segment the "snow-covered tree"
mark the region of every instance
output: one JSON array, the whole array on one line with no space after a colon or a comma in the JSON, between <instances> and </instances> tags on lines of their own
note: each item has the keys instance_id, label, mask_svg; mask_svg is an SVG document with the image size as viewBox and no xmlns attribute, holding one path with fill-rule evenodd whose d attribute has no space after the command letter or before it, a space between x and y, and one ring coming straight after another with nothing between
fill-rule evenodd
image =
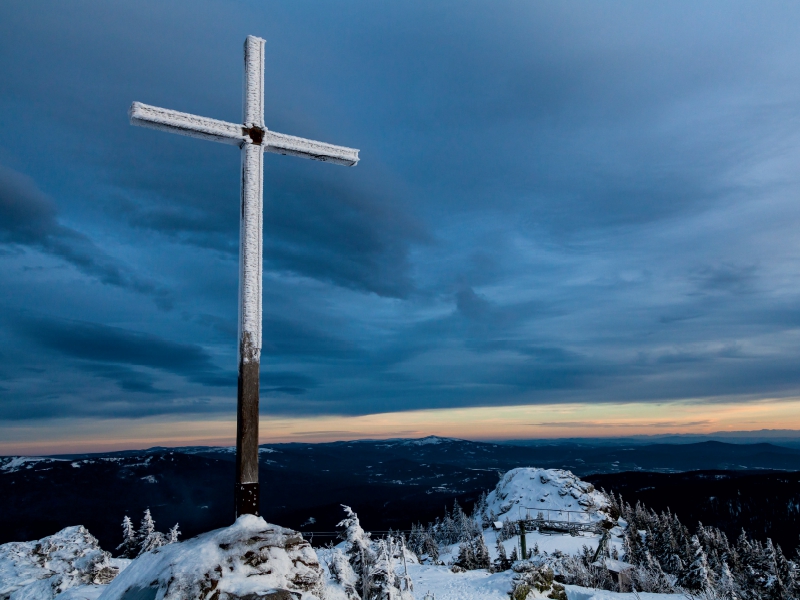
<instances>
[{"instance_id":1,"label":"snow-covered tree","mask_svg":"<svg viewBox=\"0 0 800 600\"><path fill-rule=\"evenodd\" d=\"M139 554L154 550L166 544L167 540L164 534L155 530L155 523L148 507L145 512L137 535L140 546Z\"/></svg>"},{"instance_id":2,"label":"snow-covered tree","mask_svg":"<svg viewBox=\"0 0 800 600\"><path fill-rule=\"evenodd\" d=\"M131 559L139 555L140 547L140 542L133 526L131 519L126 515L123 520L122 524L123 532L123 541L116 549L120 552L119 557Z\"/></svg>"},{"instance_id":3,"label":"snow-covered tree","mask_svg":"<svg viewBox=\"0 0 800 600\"><path fill-rule=\"evenodd\" d=\"M496 548L498 557L495 561L494 566L496 571L500 572L505 571L511 568L512 563L508 556L502 541L498 537L496 544Z\"/></svg>"},{"instance_id":4,"label":"snow-covered tree","mask_svg":"<svg viewBox=\"0 0 800 600\"><path fill-rule=\"evenodd\" d=\"M701 592L705 592L711 587L707 559L706 555L697 536L692 536L691 541L693 560L680 576L678 582L680 586L687 589Z\"/></svg>"},{"instance_id":5,"label":"snow-covered tree","mask_svg":"<svg viewBox=\"0 0 800 600\"><path fill-rule=\"evenodd\" d=\"M776 546L776 574L787 596L793 598L797 598L800 593L800 585L798 585L798 580L797 565L787 559L781 550L780 546Z\"/></svg>"},{"instance_id":6,"label":"snow-covered tree","mask_svg":"<svg viewBox=\"0 0 800 600\"><path fill-rule=\"evenodd\" d=\"M459 554L454 564L466 570L483 569L488 569L491 564L488 550L485 543L482 533L480 533L467 540L462 541L459 547Z\"/></svg>"},{"instance_id":7,"label":"snow-covered tree","mask_svg":"<svg viewBox=\"0 0 800 600\"><path fill-rule=\"evenodd\" d=\"M166 543L169 544L176 543L178 542L178 538L181 534L178 522L171 528L170 528L167 534L167 538Z\"/></svg>"},{"instance_id":8,"label":"snow-covered tree","mask_svg":"<svg viewBox=\"0 0 800 600\"><path fill-rule=\"evenodd\" d=\"M377 559L371 543L371 536L362 529L356 513L348 506L342 505L347 516L336 526L345 528L344 536L346 542L345 553L352 568L357 578L357 588L363 600L368 600L372 582L373 568Z\"/></svg>"},{"instance_id":9,"label":"snow-covered tree","mask_svg":"<svg viewBox=\"0 0 800 600\"><path fill-rule=\"evenodd\" d=\"M645 561L645 556L646 548L642 539L642 536L635 523L631 523L626 529L623 541L624 560L634 565L641 564Z\"/></svg>"},{"instance_id":10,"label":"snow-covered tree","mask_svg":"<svg viewBox=\"0 0 800 600\"><path fill-rule=\"evenodd\" d=\"M490 516L487 511L488 506L487 499L487 494L484 490L480 495L473 508L473 516L483 529L492 526L492 521L490 521Z\"/></svg>"},{"instance_id":11,"label":"snow-covered tree","mask_svg":"<svg viewBox=\"0 0 800 600\"><path fill-rule=\"evenodd\" d=\"M346 556L339 548L335 548L332 552L329 569L333 577L343 589L348 600L362 600L358 592L357 593L358 578Z\"/></svg>"},{"instance_id":12,"label":"snow-covered tree","mask_svg":"<svg viewBox=\"0 0 800 600\"><path fill-rule=\"evenodd\" d=\"M649 552L645 552L645 561L631 572L631 581L636 590L645 592L656 593L670 593L674 592L674 588L668 576L665 574L657 560Z\"/></svg>"},{"instance_id":13,"label":"snow-covered tree","mask_svg":"<svg viewBox=\"0 0 800 600\"><path fill-rule=\"evenodd\" d=\"M404 540L401 536L399 546L403 568L403 572L397 575L398 586L401 591L404 599L407 596L411 596L413 591L413 582L409 574L407 565L408 557L409 559L408 552Z\"/></svg>"},{"instance_id":14,"label":"snow-covered tree","mask_svg":"<svg viewBox=\"0 0 800 600\"><path fill-rule=\"evenodd\" d=\"M146 538L151 535L155 532L155 523L153 519L149 508L145 510L137 535L140 541Z\"/></svg>"},{"instance_id":15,"label":"snow-covered tree","mask_svg":"<svg viewBox=\"0 0 800 600\"><path fill-rule=\"evenodd\" d=\"M503 520L502 523L502 527L499 532L498 530L497 539L503 541L511 539L517 535L518 530L514 522L510 520Z\"/></svg>"},{"instance_id":16,"label":"snow-covered tree","mask_svg":"<svg viewBox=\"0 0 800 600\"><path fill-rule=\"evenodd\" d=\"M491 562L490 555L483 536L479 530L473 538L473 542L475 550L475 557L477 568L484 569L490 568Z\"/></svg>"},{"instance_id":17,"label":"snow-covered tree","mask_svg":"<svg viewBox=\"0 0 800 600\"><path fill-rule=\"evenodd\" d=\"M365 596L365 600L396 600L400 597L398 581L394 571L391 543L389 539L381 539L376 541L376 560L372 567L371 580L371 584L368 596Z\"/></svg>"},{"instance_id":18,"label":"snow-covered tree","mask_svg":"<svg viewBox=\"0 0 800 600\"><path fill-rule=\"evenodd\" d=\"M738 586L731 571L727 563L723 561L720 575L717 580L715 588L717 597L721 600L739 600L740 596Z\"/></svg>"}]
</instances>

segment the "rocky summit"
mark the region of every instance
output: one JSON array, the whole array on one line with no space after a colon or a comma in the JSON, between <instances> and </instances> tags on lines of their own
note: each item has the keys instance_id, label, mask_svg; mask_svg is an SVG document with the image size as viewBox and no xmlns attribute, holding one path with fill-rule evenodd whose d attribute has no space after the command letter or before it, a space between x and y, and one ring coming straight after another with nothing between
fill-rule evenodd
<instances>
[{"instance_id":1,"label":"rocky summit","mask_svg":"<svg viewBox=\"0 0 800 600\"><path fill-rule=\"evenodd\" d=\"M209 532L184 542L164 546L137 558L116 578L100 596L100 600L184 600L188 598L201 598L211 600L317 600L322 597L324 586L324 573L311 546L295 531L266 523L263 518L245 514L230 527Z\"/></svg>"}]
</instances>

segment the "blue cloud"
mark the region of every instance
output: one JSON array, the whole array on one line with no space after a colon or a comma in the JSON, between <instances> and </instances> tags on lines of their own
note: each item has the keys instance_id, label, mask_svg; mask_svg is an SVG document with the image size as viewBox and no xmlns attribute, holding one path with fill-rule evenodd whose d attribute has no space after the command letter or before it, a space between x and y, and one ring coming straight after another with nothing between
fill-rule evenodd
<instances>
[{"instance_id":1,"label":"blue cloud","mask_svg":"<svg viewBox=\"0 0 800 600\"><path fill-rule=\"evenodd\" d=\"M131 417L166 413L231 414L235 404L239 157L237 149L130 127L125 112L133 99L232 121L240 117L241 42L248 33L264 36L267 42L267 126L278 131L359 147L363 161L354 170L272 155L265 158L263 411L287 414L362 414L387 410L547 402L781 397L800 393L797 265L800 51L795 28L800 7L712 2L690 7L649 4L492 4L475 2L230 5L201 1L188 6L147 1L135 5L4 4L0 9L0 165L0 419L31 419L70 414Z\"/></svg>"}]
</instances>

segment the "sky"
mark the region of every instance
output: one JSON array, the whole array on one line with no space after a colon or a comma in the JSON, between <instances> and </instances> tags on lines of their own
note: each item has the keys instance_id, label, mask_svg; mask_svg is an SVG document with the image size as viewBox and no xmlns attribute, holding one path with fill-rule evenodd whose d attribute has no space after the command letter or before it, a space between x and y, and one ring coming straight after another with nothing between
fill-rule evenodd
<instances>
[{"instance_id":1,"label":"sky","mask_svg":"<svg viewBox=\"0 0 800 600\"><path fill-rule=\"evenodd\" d=\"M235 434L239 160L237 148L130 126L126 113L133 100L233 122L241 121L242 45L247 34L266 38L265 125L281 132L361 149L355 169L269 154L265 159L263 346L261 374L261 440L304 441L439 434L476 439L593 436L800 427L800 4L789 2L412 2L131 2L6 0L0 9L0 453L97 450L195 443L230 444Z\"/></svg>"}]
</instances>

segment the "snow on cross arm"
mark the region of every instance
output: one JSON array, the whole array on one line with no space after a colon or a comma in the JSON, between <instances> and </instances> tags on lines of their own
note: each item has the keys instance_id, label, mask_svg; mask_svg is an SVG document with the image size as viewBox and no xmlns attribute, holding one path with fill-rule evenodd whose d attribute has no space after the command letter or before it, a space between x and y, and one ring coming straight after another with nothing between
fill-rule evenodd
<instances>
[{"instance_id":1,"label":"snow on cross arm","mask_svg":"<svg viewBox=\"0 0 800 600\"><path fill-rule=\"evenodd\" d=\"M237 442L235 504L236 515L249 514L258 515L260 505L258 476L259 388L260 353L262 345L263 161L264 152L283 154L349 166L358 164L358 150L270 131L266 128L264 118L264 39L248 35L244 45L244 80L243 123L237 124L134 102L128 110L131 124L186 136L238 146L241 151L241 177L239 310L237 418Z\"/></svg>"}]
</instances>

